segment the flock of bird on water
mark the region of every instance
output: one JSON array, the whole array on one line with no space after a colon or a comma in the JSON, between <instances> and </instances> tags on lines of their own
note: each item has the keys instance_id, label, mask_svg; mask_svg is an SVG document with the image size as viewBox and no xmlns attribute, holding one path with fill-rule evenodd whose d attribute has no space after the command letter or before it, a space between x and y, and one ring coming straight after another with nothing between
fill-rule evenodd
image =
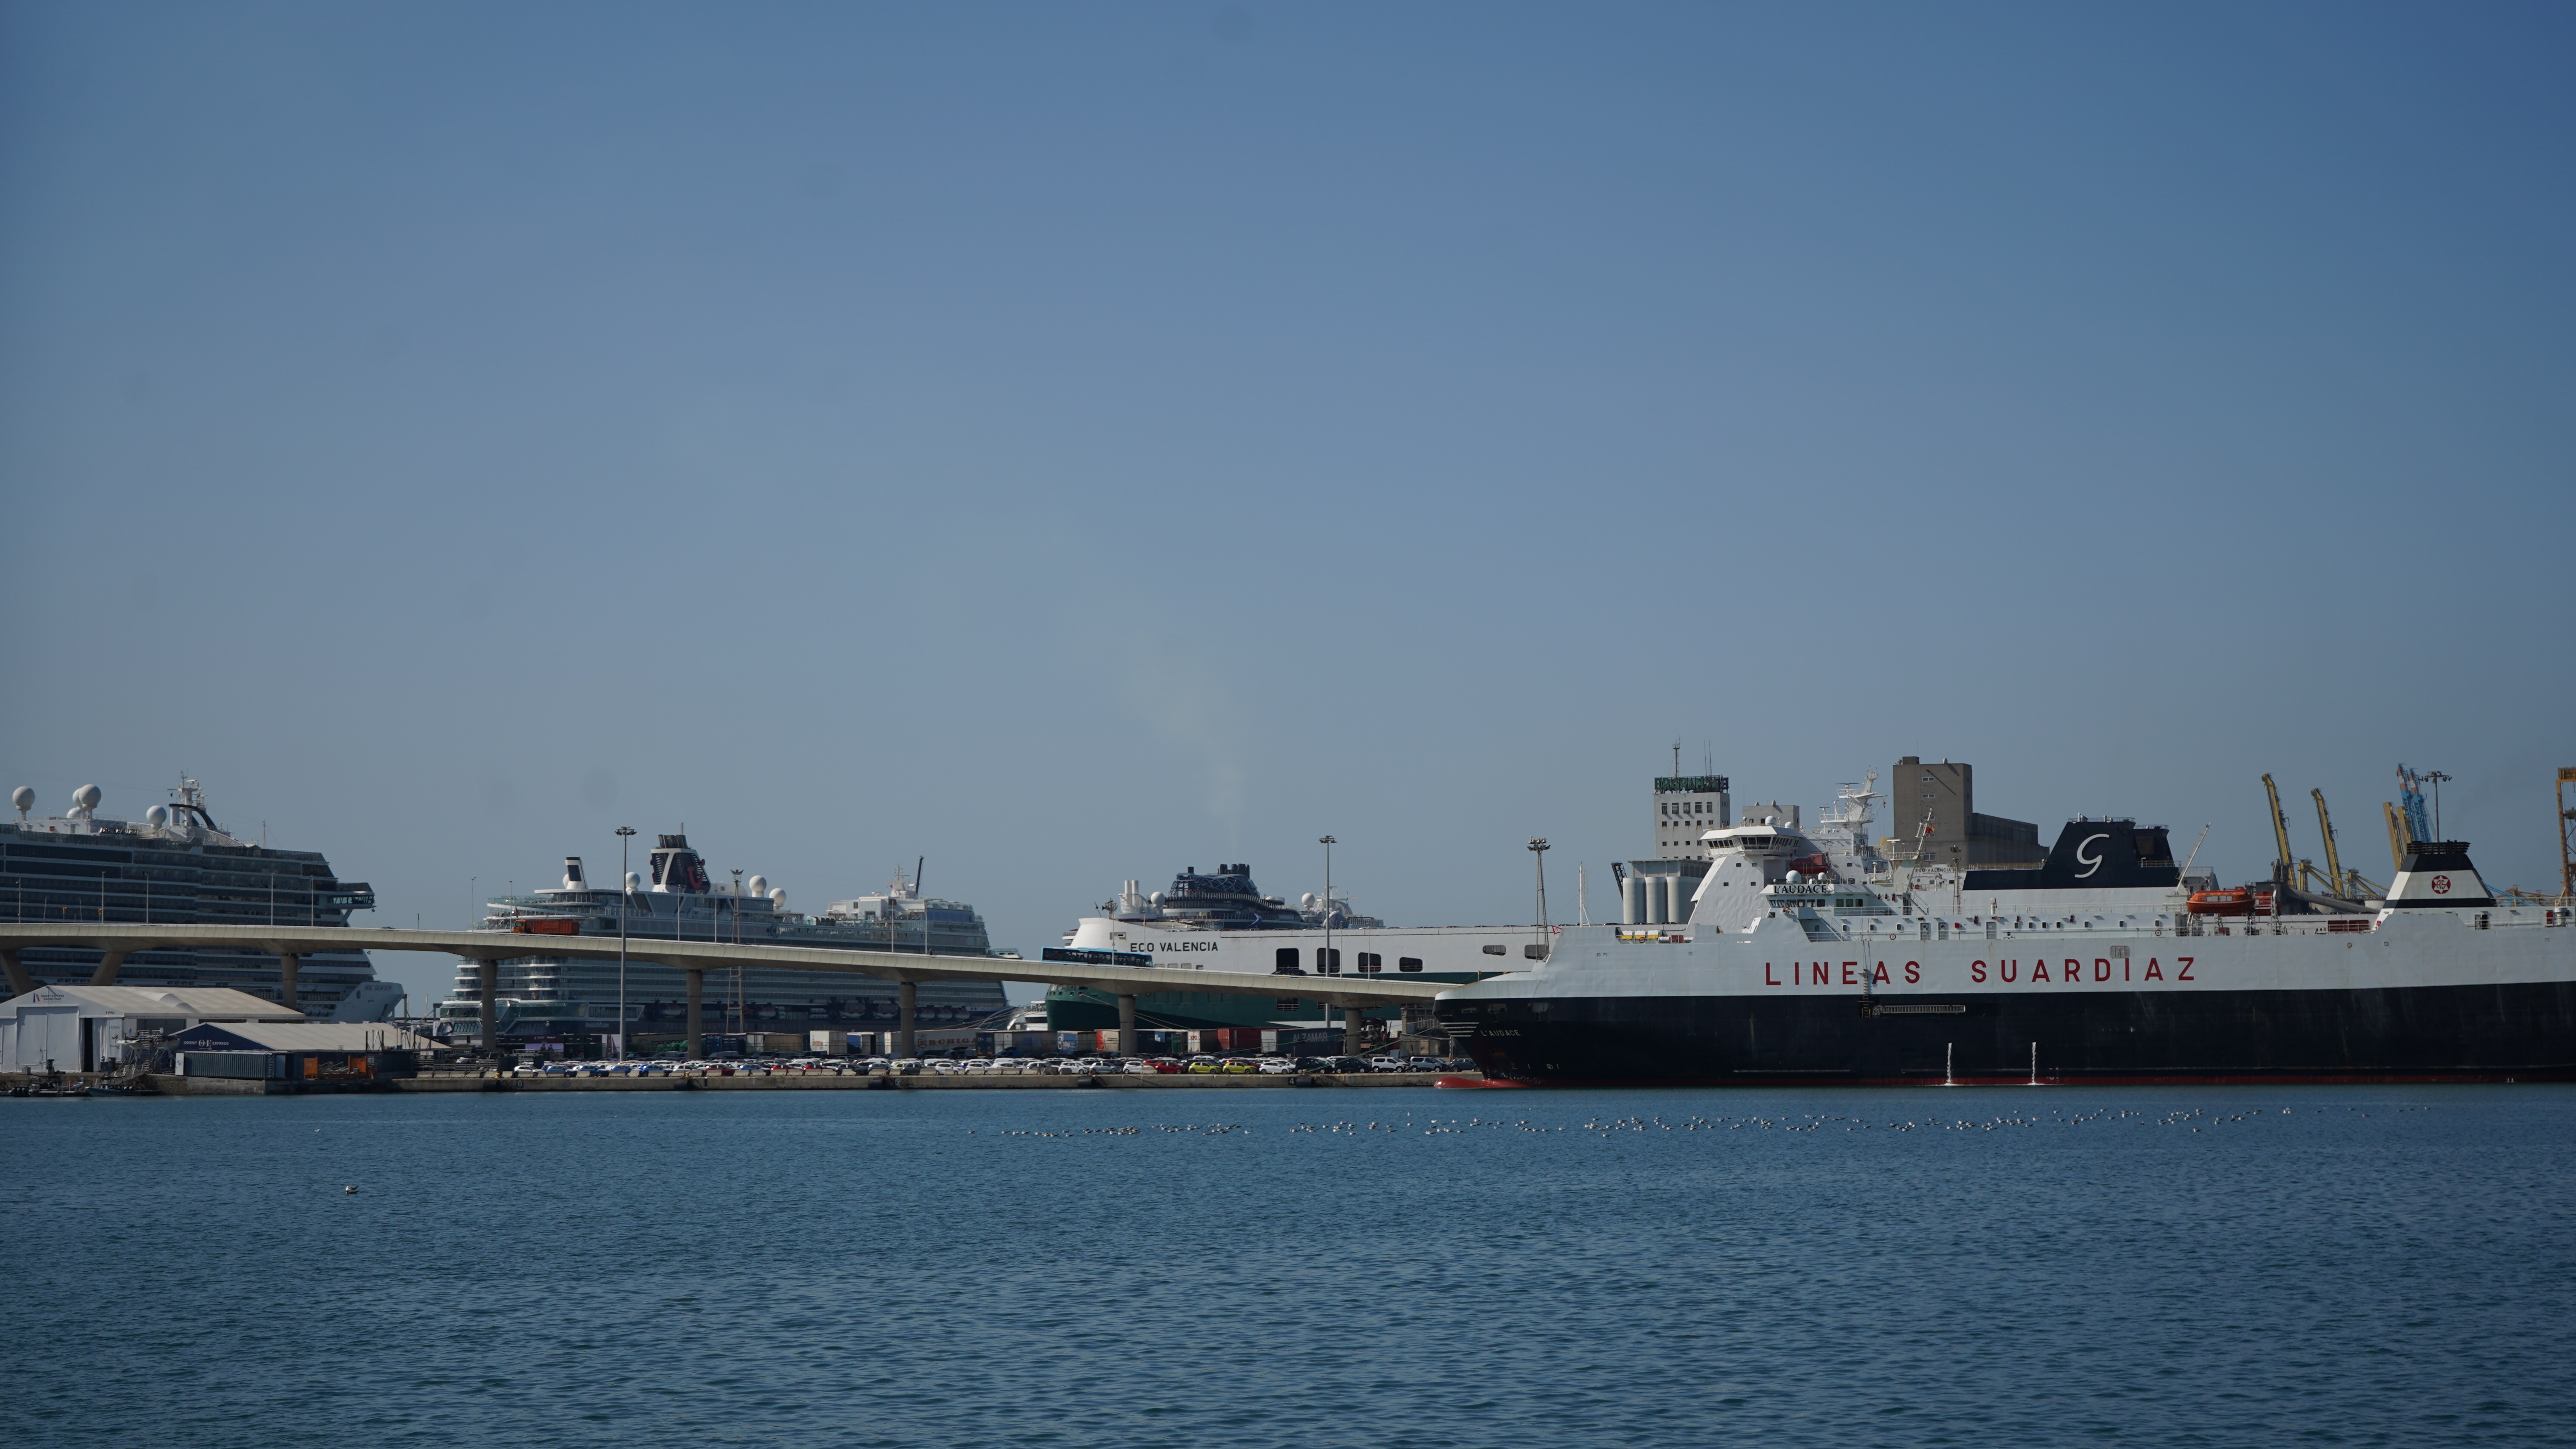
<instances>
[{"instance_id":1,"label":"flock of bird on water","mask_svg":"<svg viewBox=\"0 0 2576 1449\"><path fill-rule=\"evenodd\" d=\"M1284 1129L1290 1135L1458 1135L1482 1131L1516 1131L1528 1133L1584 1132L1607 1138L1619 1132L1773 1130L1785 1132L1814 1132L1839 1123L1846 1132L1873 1130L1871 1119L1813 1114L1793 1118L1696 1116L1669 1121L1662 1117L1590 1118L1578 1124L1547 1125L1529 1119L1421 1118L1408 1113L1404 1121L1296 1123ZM2071 1115L2053 1110L2045 1117L1998 1116L1980 1123L1966 1119L1888 1121L1880 1131L1989 1131L2050 1125L2076 1127L2106 1122L2184 1128L2192 1133L2266 1119L2272 1110L2256 1107L2232 1112L2195 1108L2156 1113L2108 1107ZM1057 1139L1137 1136L1152 1133L1210 1136L1252 1132L1254 1128L1240 1122L1004 1130L992 1136ZM2429 1105L2382 1109L2390 1114L2433 1111ZM2348 1106L2341 1111L2363 1118L2373 1115L2369 1109ZM2296 1115L2297 1108L2282 1107L2277 1115ZM2310 1113L2322 1115L2334 1109L2309 1108Z\"/></svg>"}]
</instances>

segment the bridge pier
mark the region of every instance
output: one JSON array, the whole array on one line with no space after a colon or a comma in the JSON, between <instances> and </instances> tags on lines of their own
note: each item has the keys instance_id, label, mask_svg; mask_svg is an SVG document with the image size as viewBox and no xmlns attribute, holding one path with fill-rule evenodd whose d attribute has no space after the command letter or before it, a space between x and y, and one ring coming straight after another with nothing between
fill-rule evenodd
<instances>
[{"instance_id":1,"label":"bridge pier","mask_svg":"<svg viewBox=\"0 0 2576 1449\"><path fill-rule=\"evenodd\" d=\"M898 981L898 1057L912 1057L916 1055L916 1029L917 983L909 979Z\"/></svg>"},{"instance_id":2,"label":"bridge pier","mask_svg":"<svg viewBox=\"0 0 2576 1449\"><path fill-rule=\"evenodd\" d=\"M279 955L280 1001L288 1010L298 1010L298 975L300 964L300 954L282 951Z\"/></svg>"},{"instance_id":3,"label":"bridge pier","mask_svg":"<svg viewBox=\"0 0 2576 1449\"><path fill-rule=\"evenodd\" d=\"M1122 1055L1135 1055L1137 1051L1137 996L1133 994L1118 995L1119 1023L1118 1051Z\"/></svg>"},{"instance_id":4,"label":"bridge pier","mask_svg":"<svg viewBox=\"0 0 2576 1449\"><path fill-rule=\"evenodd\" d=\"M499 971L497 959L484 958L478 960L479 1045L483 1055L497 1060L500 1054L499 1039L499 1016L497 1003Z\"/></svg>"},{"instance_id":5,"label":"bridge pier","mask_svg":"<svg viewBox=\"0 0 2576 1449\"><path fill-rule=\"evenodd\" d=\"M683 1053L685 1060L700 1060L703 1054L703 1040L702 1021L704 986L704 971L700 969L684 969L686 997L685 1039Z\"/></svg>"},{"instance_id":6,"label":"bridge pier","mask_svg":"<svg viewBox=\"0 0 2576 1449\"><path fill-rule=\"evenodd\" d=\"M1344 1036L1343 1055L1358 1056L1362 1049L1363 1027L1363 1013L1360 1007L1345 1005L1344 1010Z\"/></svg>"},{"instance_id":7,"label":"bridge pier","mask_svg":"<svg viewBox=\"0 0 2576 1449\"><path fill-rule=\"evenodd\" d=\"M92 986L115 986L120 968L131 948L103 948L101 959L90 982Z\"/></svg>"},{"instance_id":8,"label":"bridge pier","mask_svg":"<svg viewBox=\"0 0 2576 1449\"><path fill-rule=\"evenodd\" d=\"M28 994L36 990L36 983L21 962L20 952L15 949L0 950L0 969L5 969L8 991L12 997Z\"/></svg>"}]
</instances>

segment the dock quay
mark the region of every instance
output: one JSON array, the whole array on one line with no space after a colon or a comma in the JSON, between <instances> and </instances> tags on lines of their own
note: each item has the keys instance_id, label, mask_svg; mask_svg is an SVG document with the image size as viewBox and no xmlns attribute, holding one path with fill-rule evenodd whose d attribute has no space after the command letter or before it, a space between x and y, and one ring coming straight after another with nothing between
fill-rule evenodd
<instances>
[{"instance_id":1,"label":"dock quay","mask_svg":"<svg viewBox=\"0 0 2576 1449\"><path fill-rule=\"evenodd\" d=\"M1476 1072L1307 1073L1263 1075L1086 1073L1041 1074L931 1073L904 1075L821 1072L685 1073L631 1077L496 1074L439 1072L361 1082L308 1082L185 1076L161 1072L113 1079L89 1073L43 1084L23 1079L0 1080L0 1091L13 1096L139 1095L144 1096L293 1095L359 1092L386 1093L944 1090L1149 1090L1433 1087L1445 1080L1478 1081Z\"/></svg>"},{"instance_id":2,"label":"dock quay","mask_svg":"<svg viewBox=\"0 0 2576 1449\"><path fill-rule=\"evenodd\" d=\"M1150 1090L1432 1087L1445 1079L1477 1079L1475 1072L1404 1072L1260 1074L1160 1074L1092 1073L1077 1074L925 1073L907 1075L812 1072L722 1075L699 1073L636 1077L597 1077L440 1074L393 1080L385 1085L402 1092L506 1091L663 1091L686 1090L756 1091L867 1090Z\"/></svg>"}]
</instances>

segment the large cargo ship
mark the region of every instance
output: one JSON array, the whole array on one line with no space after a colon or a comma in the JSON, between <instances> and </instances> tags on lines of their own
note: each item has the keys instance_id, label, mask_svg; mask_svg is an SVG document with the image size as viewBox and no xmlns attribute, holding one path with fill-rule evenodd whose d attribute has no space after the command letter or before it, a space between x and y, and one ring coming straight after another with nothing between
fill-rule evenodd
<instances>
[{"instance_id":1,"label":"large cargo ship","mask_svg":"<svg viewBox=\"0 0 2576 1449\"><path fill-rule=\"evenodd\" d=\"M1298 979L1349 974L1470 982L1537 958L1542 938L1533 926L1395 927L1353 911L1347 899L1310 892L1295 903L1261 893L1245 863L1232 863L1205 874L1186 867L1164 892L1141 893L1135 880L1066 932L1065 945L1042 952L1047 961L1161 968L1175 973L1175 989L1138 996L1137 1020L1148 1029L1339 1025L1341 1011L1297 994ZM1105 992L1057 986L1046 997L1051 1028L1110 1029L1120 1025L1115 1000ZM1254 973L1279 977L1279 995L1270 998L1189 990L1186 972ZM1368 1013L1381 1019L1397 1015L1389 1008Z\"/></svg>"},{"instance_id":2,"label":"large cargo ship","mask_svg":"<svg viewBox=\"0 0 2576 1449\"><path fill-rule=\"evenodd\" d=\"M198 781L183 776L169 803L151 805L139 822L100 815L104 795L96 785L81 786L63 816L31 818L35 793L23 785L12 792L17 819L0 828L0 907L16 922L63 921L152 924L347 926L351 912L375 908L369 884L341 880L319 852L281 849L237 837L217 825ZM148 989L220 987L280 1000L280 958L248 949L213 946L166 946L132 951L117 970L116 985ZM335 949L301 956L295 1008L317 1018L370 1022L390 1015L404 996L399 985L378 980L366 952ZM96 947L46 946L23 950L20 965L36 984L88 984L103 954Z\"/></svg>"},{"instance_id":3,"label":"large cargo ship","mask_svg":"<svg viewBox=\"0 0 2576 1449\"><path fill-rule=\"evenodd\" d=\"M2576 1078L2576 939L2566 901L2494 897L2461 842L2409 839L2384 897L2330 909L2292 891L2194 892L2173 859L2166 830L2125 819L2076 819L2064 825L2042 863L1985 868L1926 849L1874 880L1835 868L1829 850L1778 819L1702 829L1695 889L1664 919L1558 931L1547 959L1526 971L1443 993L1434 1012L1494 1083L1828 1083L2523 1080Z\"/></svg>"},{"instance_id":4,"label":"large cargo ship","mask_svg":"<svg viewBox=\"0 0 2576 1449\"><path fill-rule=\"evenodd\" d=\"M568 1036L676 1036L686 1029L686 988L682 971L640 959L617 960L567 957L542 950L547 935L616 938L623 929L630 941L689 940L1011 958L992 949L983 920L970 904L919 895L917 878L899 874L884 891L831 903L820 915L789 912L784 889L757 875L717 885L685 834L663 834L647 860L648 872L629 873L622 889L589 883L581 858L568 856L559 886L491 899L477 929L526 935L531 951L500 962L497 1013L504 1041L561 1040ZM887 1029L898 1021L896 983L865 975L757 968L705 973L704 1026L717 1034L813 1028ZM1008 1000L998 981L922 981L915 1018L922 1027L965 1025L1007 1009ZM452 994L438 1005L439 1032L450 1041L473 1041L480 1032L480 987L475 963L460 964Z\"/></svg>"}]
</instances>

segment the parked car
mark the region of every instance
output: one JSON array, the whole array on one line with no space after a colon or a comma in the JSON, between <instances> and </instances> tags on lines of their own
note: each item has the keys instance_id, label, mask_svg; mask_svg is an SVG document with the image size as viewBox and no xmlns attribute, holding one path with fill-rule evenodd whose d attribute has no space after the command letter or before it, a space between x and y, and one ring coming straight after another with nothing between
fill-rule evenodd
<instances>
[{"instance_id":1,"label":"parked car","mask_svg":"<svg viewBox=\"0 0 2576 1449\"><path fill-rule=\"evenodd\" d=\"M1259 1073L1268 1075L1293 1074L1299 1070L1295 1061L1282 1057L1270 1057L1262 1060L1259 1065Z\"/></svg>"}]
</instances>

